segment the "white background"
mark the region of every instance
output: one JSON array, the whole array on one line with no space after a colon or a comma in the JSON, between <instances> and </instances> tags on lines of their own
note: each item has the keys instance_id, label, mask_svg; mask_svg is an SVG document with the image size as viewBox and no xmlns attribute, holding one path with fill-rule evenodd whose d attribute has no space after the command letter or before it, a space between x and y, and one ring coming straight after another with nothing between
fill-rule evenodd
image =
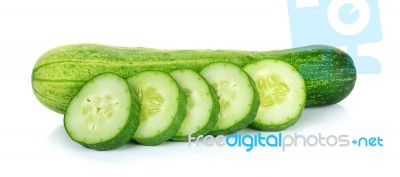
<instances>
[{"instance_id":1,"label":"white background","mask_svg":"<svg viewBox=\"0 0 400 177\"><path fill-rule=\"evenodd\" d=\"M114 151L100 152L84 148L69 139L62 126L62 115L52 112L39 103L32 93L30 80L32 68L40 55L51 48L65 44L86 42L121 46L184 49L184 48L207 49L269 50L291 48L291 43L286 1L282 0L214 0L186 1L182 0L100 1L1 0L0 5L0 153L0 176L6 176L50 174L60 176L80 175L123 176L133 176L172 172L176 175L214 175L218 173L252 175L255 171L264 175L310 175L314 173L326 176L367 174L392 176L400 174L399 162L400 152L399 111L400 67L399 44L399 7L395 1L379 0L383 35L383 41L374 44L360 45L360 54L374 56L382 63L382 73L378 75L359 75L355 89L347 99L336 105L319 108L307 108L299 122L283 133L313 134L320 132L325 135L375 136L383 137L384 147L368 148L357 148L352 146L347 148L318 147L308 148L291 148L284 152L279 149L257 148L250 152L245 152L244 148L193 147L189 148L186 143L178 143L168 142L160 146L148 147L131 144ZM256 133L250 130L244 131L250 133Z\"/></svg>"}]
</instances>

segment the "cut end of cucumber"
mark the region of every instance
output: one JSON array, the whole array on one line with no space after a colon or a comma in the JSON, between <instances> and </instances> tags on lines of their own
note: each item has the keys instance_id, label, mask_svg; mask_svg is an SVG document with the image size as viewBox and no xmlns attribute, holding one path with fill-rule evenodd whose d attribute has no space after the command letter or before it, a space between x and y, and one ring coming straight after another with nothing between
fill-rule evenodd
<instances>
[{"instance_id":1,"label":"cut end of cucumber","mask_svg":"<svg viewBox=\"0 0 400 177\"><path fill-rule=\"evenodd\" d=\"M232 134L246 127L254 120L259 104L259 100L258 95L253 85L254 84L248 74L237 66L233 64L222 62L217 62L207 66L199 73L214 87L220 106L220 111L217 123L210 134L214 135L225 134Z\"/></svg>"},{"instance_id":2,"label":"cut end of cucumber","mask_svg":"<svg viewBox=\"0 0 400 177\"><path fill-rule=\"evenodd\" d=\"M192 70L188 69L180 69L174 71L170 73L171 75L178 83L183 89L186 96L186 114L181 126L175 136L171 139L175 141L187 141L189 133L193 137L200 135L204 135L210 132L215 125L217 121L219 109L219 105L216 98L214 91L201 75Z\"/></svg>"},{"instance_id":3,"label":"cut end of cucumber","mask_svg":"<svg viewBox=\"0 0 400 177\"><path fill-rule=\"evenodd\" d=\"M267 59L268 60L263 60L247 65L243 68L254 80L260 97L261 104L256 117L250 127L260 130L269 131L276 131L283 130L293 125L300 117L306 102L306 93L304 80L294 67L287 63L279 60Z\"/></svg>"},{"instance_id":4,"label":"cut end of cucumber","mask_svg":"<svg viewBox=\"0 0 400 177\"><path fill-rule=\"evenodd\" d=\"M186 99L184 93L173 78L169 74L158 71L144 71L128 78L128 82L131 88L137 92L142 108L140 115L140 123L138 128L132 137L132 139L141 144L146 145L157 145L166 141L175 135L179 128L183 120L186 106Z\"/></svg>"},{"instance_id":5,"label":"cut end of cucumber","mask_svg":"<svg viewBox=\"0 0 400 177\"><path fill-rule=\"evenodd\" d=\"M127 81L114 74L107 73L99 75L94 78L89 82L85 84L74 98L72 99L67 108L64 119L64 124L68 134L73 140L89 148L100 150L107 150L116 148L121 146L128 142L139 125L139 116L140 106L136 94L130 91Z\"/></svg>"}]
</instances>

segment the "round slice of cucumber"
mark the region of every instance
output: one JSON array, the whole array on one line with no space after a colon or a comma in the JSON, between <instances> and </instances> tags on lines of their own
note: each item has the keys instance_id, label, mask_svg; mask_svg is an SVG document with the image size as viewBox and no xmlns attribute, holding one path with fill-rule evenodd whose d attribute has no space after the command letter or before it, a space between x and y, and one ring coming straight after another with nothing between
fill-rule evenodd
<instances>
[{"instance_id":1,"label":"round slice of cucumber","mask_svg":"<svg viewBox=\"0 0 400 177\"><path fill-rule=\"evenodd\" d=\"M306 93L304 80L294 67L283 61L270 59L266 59L244 66L244 70L252 77L256 84L256 87L259 93L261 102L257 115L250 127L258 130L271 131L278 131L283 130L295 124L301 115L306 102Z\"/></svg>"},{"instance_id":2,"label":"round slice of cucumber","mask_svg":"<svg viewBox=\"0 0 400 177\"><path fill-rule=\"evenodd\" d=\"M254 83L247 73L234 64L223 62L216 62L218 63L213 63L205 67L200 73L213 87L215 89L220 106L220 114L219 112L217 123L213 129L209 134L213 135L228 134L234 133L246 127L254 120L260 103L258 94L255 88Z\"/></svg>"},{"instance_id":3,"label":"round slice of cucumber","mask_svg":"<svg viewBox=\"0 0 400 177\"><path fill-rule=\"evenodd\" d=\"M86 147L98 150L108 150L117 148L127 143L139 125L139 120L140 104L136 94L130 90L129 86L126 80L114 74L106 73L108 74L102 74L95 77L81 88L77 95L75 95L68 105L64 118L64 125L67 132L71 139L81 144Z\"/></svg>"},{"instance_id":4,"label":"round slice of cucumber","mask_svg":"<svg viewBox=\"0 0 400 177\"><path fill-rule=\"evenodd\" d=\"M200 135L205 135L211 131L214 127L217 121L219 110L219 104L215 93L211 86L205 81L203 77L194 71L190 69L180 69L172 71L170 74L178 83L183 89L185 93L187 101L185 118L176 135L171 139L175 141L187 141L190 133L190 137L196 137Z\"/></svg>"},{"instance_id":5,"label":"round slice of cucumber","mask_svg":"<svg viewBox=\"0 0 400 177\"><path fill-rule=\"evenodd\" d=\"M142 108L140 114L140 124L132 139L143 145L159 145L171 138L177 133L185 115L186 109L186 99L184 91L179 87L177 83L169 74L158 71L145 71L130 77L129 76L128 81L132 89L135 90L138 95Z\"/></svg>"}]
</instances>

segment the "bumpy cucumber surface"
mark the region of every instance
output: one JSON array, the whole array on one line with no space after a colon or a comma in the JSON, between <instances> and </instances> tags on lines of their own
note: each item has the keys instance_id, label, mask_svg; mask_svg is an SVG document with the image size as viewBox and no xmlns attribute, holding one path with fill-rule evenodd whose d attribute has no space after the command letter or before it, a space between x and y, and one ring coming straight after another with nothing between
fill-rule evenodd
<instances>
[{"instance_id":1,"label":"bumpy cucumber surface","mask_svg":"<svg viewBox=\"0 0 400 177\"><path fill-rule=\"evenodd\" d=\"M137 142L144 145L158 145L175 136L179 129L184 118L186 110L186 99L184 91L178 86L176 81L168 74L160 71L145 71L128 78L129 85L138 95L141 104L140 123L138 128L132 137Z\"/></svg>"},{"instance_id":2,"label":"bumpy cucumber surface","mask_svg":"<svg viewBox=\"0 0 400 177\"><path fill-rule=\"evenodd\" d=\"M219 104L216 96L214 91L210 85L206 82L202 76L192 70L188 69L181 69L171 72L170 74L177 82L183 89L185 93L187 101L186 110L186 114L183 122L176 135L170 139L177 141L187 141L189 134L193 137L200 135L205 135L211 131L214 127L217 122L218 115L219 111Z\"/></svg>"},{"instance_id":3,"label":"bumpy cucumber surface","mask_svg":"<svg viewBox=\"0 0 400 177\"><path fill-rule=\"evenodd\" d=\"M267 59L247 65L243 68L253 79L256 83L256 87L260 96L261 103L256 117L250 126L255 129L267 131L278 131L283 130L295 124L301 115L306 102L306 93L304 81L301 75L296 70L296 69L289 64L285 62L278 60Z\"/></svg>"},{"instance_id":4,"label":"bumpy cucumber surface","mask_svg":"<svg viewBox=\"0 0 400 177\"><path fill-rule=\"evenodd\" d=\"M32 85L34 93L40 102L49 108L60 113L64 113L68 103L84 84L95 76L102 73L107 72L115 73L125 78L129 77L140 72L150 70L157 70L166 72L170 72L176 69L189 68L198 72L207 65L216 62L227 62L235 64L241 67L250 63L266 59L277 59L285 61L289 63L296 68L305 80L307 95L307 106L319 106L333 104L342 100L348 96L354 87L356 79L356 70L352 60L349 55L336 48L325 46L311 46L286 50L261 52L249 51L221 50L165 50L142 48L130 48L118 47L90 44L78 44L62 46L51 50L42 55L34 66L32 73Z\"/></svg>"},{"instance_id":5,"label":"bumpy cucumber surface","mask_svg":"<svg viewBox=\"0 0 400 177\"><path fill-rule=\"evenodd\" d=\"M252 80L247 73L234 64L222 62L218 62L206 66L200 73L207 81L215 89L220 106L220 111L218 117L217 123L209 134L213 135L228 134L234 133L246 127L254 120L260 103L259 97Z\"/></svg>"},{"instance_id":6,"label":"bumpy cucumber surface","mask_svg":"<svg viewBox=\"0 0 400 177\"><path fill-rule=\"evenodd\" d=\"M132 93L127 82L122 78L114 74L102 74L97 76L83 86L70 102L67 108L64 118L64 125L67 132L71 139L89 148L100 150L108 150L117 148L123 145L129 141L137 128L139 124L139 118L140 104L135 92Z\"/></svg>"}]
</instances>

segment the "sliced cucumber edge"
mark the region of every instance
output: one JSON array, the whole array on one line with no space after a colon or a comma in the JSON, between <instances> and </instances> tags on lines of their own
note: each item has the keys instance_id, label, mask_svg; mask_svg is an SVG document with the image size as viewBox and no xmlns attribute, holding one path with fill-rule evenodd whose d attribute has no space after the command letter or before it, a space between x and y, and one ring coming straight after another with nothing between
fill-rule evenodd
<instances>
[{"instance_id":1,"label":"sliced cucumber edge","mask_svg":"<svg viewBox=\"0 0 400 177\"><path fill-rule=\"evenodd\" d=\"M244 118L238 123L233 126L223 130L220 130L209 132L209 135L215 136L222 135L227 135L235 133L245 128L251 124L256 117L258 109L259 109L260 101L259 95L257 89L256 89L254 81L248 76L254 91L254 97L253 101L249 114L247 114L245 118Z\"/></svg>"},{"instance_id":2,"label":"sliced cucumber edge","mask_svg":"<svg viewBox=\"0 0 400 177\"><path fill-rule=\"evenodd\" d=\"M272 132L285 130L286 129L294 125L301 117L303 112L306 105L306 97L305 82L303 78L299 72L290 64L284 61L273 59L265 59L265 60L281 62L285 63L293 67L302 80L304 87L304 96L302 99L304 100L302 104L298 106L301 108L298 110L298 114L295 115L291 117L287 117L288 121L284 123L272 124L267 124L259 122L255 120L249 125L249 129L250 128L257 130ZM244 68L249 65L255 64L253 63L251 63L244 66L242 67ZM258 61L254 63L260 62L264 61L262 60Z\"/></svg>"},{"instance_id":3,"label":"sliced cucumber edge","mask_svg":"<svg viewBox=\"0 0 400 177\"><path fill-rule=\"evenodd\" d=\"M257 122L258 121L254 121L248 126L251 128L256 130L267 131L275 132L276 131L281 131L286 129L292 126L300 119L302 115L302 111L304 110L305 104L304 104L298 115L294 117L289 117L290 121L286 122L287 123L281 124L267 125Z\"/></svg>"},{"instance_id":4,"label":"sliced cucumber edge","mask_svg":"<svg viewBox=\"0 0 400 177\"><path fill-rule=\"evenodd\" d=\"M205 82L207 84L210 94L212 98L213 104L209 119L206 125L201 129L191 134L192 137L196 137L201 135L205 135L209 133L213 129L217 122L220 109L218 101L217 96L214 89L204 78L204 77L199 74L198 74ZM180 142L188 141L188 135L186 136L175 136L171 138L171 140L176 141L182 141Z\"/></svg>"},{"instance_id":5,"label":"sliced cucumber edge","mask_svg":"<svg viewBox=\"0 0 400 177\"><path fill-rule=\"evenodd\" d=\"M149 138L133 138L133 133L130 139L142 145L149 146L154 146L159 145L165 142L170 139L178 132L179 128L182 123L183 122L186 111L185 109L178 109L176 114L175 115L174 119L166 129L162 132L153 137ZM154 69L154 72L161 72L165 74L169 75L176 84L178 88L179 94L179 99L178 104L181 105L177 107L186 107L186 98L185 94L183 90L172 76L171 77L168 73L161 71L155 71ZM153 72L153 70L147 70L149 71L145 71L137 73L138 74L145 72Z\"/></svg>"},{"instance_id":6,"label":"sliced cucumber edge","mask_svg":"<svg viewBox=\"0 0 400 177\"><path fill-rule=\"evenodd\" d=\"M252 123L254 119L255 119L259 108L260 102L260 100L258 92L256 88L255 82L253 80L244 70L237 65L227 62L214 62L204 67L203 69L208 67L209 66L217 63L233 65L237 66L245 75L249 81L251 85L251 87L253 91L253 101L250 109L248 113L241 121L230 127L222 130L217 130L209 132L208 134L213 136L224 135L232 134L237 132L245 128Z\"/></svg>"},{"instance_id":7,"label":"sliced cucumber edge","mask_svg":"<svg viewBox=\"0 0 400 177\"><path fill-rule=\"evenodd\" d=\"M93 144L88 144L84 142L76 140L73 137L69 136L74 142L78 143L85 147L101 151L110 150L118 148L123 146L128 143L135 132L139 125L140 103L135 91L130 89L129 84L126 80L116 74L112 73L102 73L94 77L89 81L82 86L74 97L80 93L83 88L93 80L101 76L107 75L111 75L116 76L123 80L127 87L130 91L131 99L131 104L129 112L128 118L123 129L116 135L112 138L106 141ZM66 115L69 113L67 108L63 119L63 125L68 135L70 134L66 126ZM68 108L74 98L69 102L67 107Z\"/></svg>"}]
</instances>

